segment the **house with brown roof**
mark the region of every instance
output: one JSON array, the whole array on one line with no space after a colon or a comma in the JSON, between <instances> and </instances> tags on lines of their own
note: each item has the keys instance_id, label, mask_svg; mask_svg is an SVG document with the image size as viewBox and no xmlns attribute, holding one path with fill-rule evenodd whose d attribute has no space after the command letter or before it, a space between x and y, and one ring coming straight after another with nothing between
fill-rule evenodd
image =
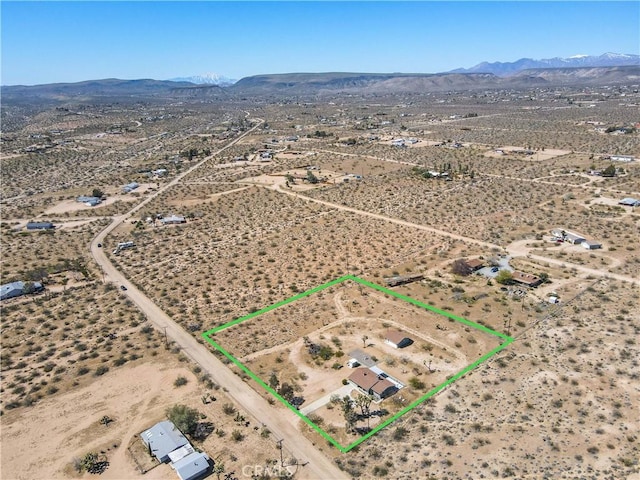
<instances>
[{"instance_id":1,"label":"house with brown roof","mask_svg":"<svg viewBox=\"0 0 640 480\"><path fill-rule=\"evenodd\" d=\"M402 348L411 344L413 341L402 332L397 330L388 330L385 335L385 343L395 348Z\"/></svg>"},{"instance_id":2,"label":"house with brown roof","mask_svg":"<svg viewBox=\"0 0 640 480\"><path fill-rule=\"evenodd\" d=\"M395 384L378 374L367 368L357 368L348 378L349 382L367 394L371 395L376 401L379 401L394 394L398 389Z\"/></svg>"},{"instance_id":3,"label":"house with brown roof","mask_svg":"<svg viewBox=\"0 0 640 480\"><path fill-rule=\"evenodd\" d=\"M536 287L542 283L542 279L534 275L518 271L512 271L512 280L517 283L530 287Z\"/></svg>"},{"instance_id":4,"label":"house with brown roof","mask_svg":"<svg viewBox=\"0 0 640 480\"><path fill-rule=\"evenodd\" d=\"M484 267L484 262L483 262L479 259L472 259L468 260L465 260L466 265L470 268L472 272L474 272Z\"/></svg>"}]
</instances>

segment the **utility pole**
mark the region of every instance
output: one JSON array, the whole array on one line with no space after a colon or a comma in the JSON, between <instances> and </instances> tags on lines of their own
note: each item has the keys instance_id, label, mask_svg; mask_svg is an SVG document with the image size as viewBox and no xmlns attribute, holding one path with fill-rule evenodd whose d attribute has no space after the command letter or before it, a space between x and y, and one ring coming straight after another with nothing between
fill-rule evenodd
<instances>
[{"instance_id":1,"label":"utility pole","mask_svg":"<svg viewBox=\"0 0 640 480\"><path fill-rule=\"evenodd\" d=\"M167 349L169 348L167 334L167 328L165 325L164 329L165 341L165 345Z\"/></svg>"},{"instance_id":2,"label":"utility pole","mask_svg":"<svg viewBox=\"0 0 640 480\"><path fill-rule=\"evenodd\" d=\"M283 444L283 439L277 441L278 447L278 448L280 451L281 467L284 467L283 454L283 449L282 442Z\"/></svg>"}]
</instances>

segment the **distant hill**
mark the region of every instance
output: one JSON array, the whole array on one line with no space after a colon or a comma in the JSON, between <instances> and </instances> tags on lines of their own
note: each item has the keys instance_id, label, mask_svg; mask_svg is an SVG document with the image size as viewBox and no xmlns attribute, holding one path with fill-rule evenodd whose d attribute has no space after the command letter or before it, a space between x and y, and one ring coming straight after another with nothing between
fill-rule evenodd
<instances>
[{"instance_id":1,"label":"distant hill","mask_svg":"<svg viewBox=\"0 0 640 480\"><path fill-rule=\"evenodd\" d=\"M86 98L135 96L145 96L163 94L168 94L172 89L180 87L196 87L192 84L185 82L180 83L148 79L132 80L110 79L102 79L71 83L61 83L27 86L1 86L2 102L18 99L22 100L26 99L32 102L40 100L59 101Z\"/></svg>"},{"instance_id":2,"label":"distant hill","mask_svg":"<svg viewBox=\"0 0 640 480\"><path fill-rule=\"evenodd\" d=\"M500 77L491 73L398 74L336 73L301 73L262 75L245 77L228 89L239 94L324 94L341 92L357 94L411 93L459 90L507 88L524 88L533 86L618 84L640 82L640 66L624 66L620 67L530 69L521 71L509 77Z\"/></svg>"},{"instance_id":3,"label":"distant hill","mask_svg":"<svg viewBox=\"0 0 640 480\"><path fill-rule=\"evenodd\" d=\"M261 75L246 77L238 81L231 89L235 92L260 94L261 93L308 93L312 91L318 93L343 92L366 93L380 93L434 91L481 86L492 87L499 78L491 74L409 74L393 73L389 74L373 73L353 73L300 73Z\"/></svg>"},{"instance_id":4,"label":"distant hill","mask_svg":"<svg viewBox=\"0 0 640 480\"><path fill-rule=\"evenodd\" d=\"M498 76L509 76L524 70L547 68L569 68L592 67L633 66L640 66L640 55L630 54L606 53L599 56L581 55L577 55L567 58L563 58L557 57L549 59L536 60L529 58L523 58L513 62L483 62L473 67L467 69L461 68L453 70L448 73L491 73Z\"/></svg>"},{"instance_id":5,"label":"distant hill","mask_svg":"<svg viewBox=\"0 0 640 480\"><path fill-rule=\"evenodd\" d=\"M523 70L505 79L509 83L516 86L524 81L530 82L533 80L539 84L556 85L589 86L615 84L640 84L640 66L619 66L617 67L594 67L572 68L556 68Z\"/></svg>"},{"instance_id":6,"label":"distant hill","mask_svg":"<svg viewBox=\"0 0 640 480\"><path fill-rule=\"evenodd\" d=\"M103 79L74 83L64 83L29 86L1 86L2 103L12 102L33 103L79 101L134 101L143 97L168 99L195 98L226 100L242 95L328 95L340 93L355 94L373 94L416 93L465 90L562 86L633 84L640 84L640 65L631 66L527 69L503 77L490 73L452 73L430 74L376 73L299 73L260 75L243 78L231 86L223 87L216 85L198 85L188 82L160 81L147 79L135 80Z\"/></svg>"}]
</instances>

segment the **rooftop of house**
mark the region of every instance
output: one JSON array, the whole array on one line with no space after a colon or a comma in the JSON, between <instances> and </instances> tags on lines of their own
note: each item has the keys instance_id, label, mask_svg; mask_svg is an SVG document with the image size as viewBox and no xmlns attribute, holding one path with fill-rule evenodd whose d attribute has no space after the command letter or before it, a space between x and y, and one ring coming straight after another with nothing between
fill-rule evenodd
<instances>
[{"instance_id":1,"label":"rooftop of house","mask_svg":"<svg viewBox=\"0 0 640 480\"><path fill-rule=\"evenodd\" d=\"M534 284L540 282L541 280L540 278L534 275L518 271L512 271L512 279L517 282L525 284Z\"/></svg>"},{"instance_id":2,"label":"rooftop of house","mask_svg":"<svg viewBox=\"0 0 640 480\"><path fill-rule=\"evenodd\" d=\"M375 393L379 395L381 395L387 390L390 388L396 388L396 387L392 382L387 379L380 379L379 381L374 384L371 388L371 390Z\"/></svg>"},{"instance_id":3,"label":"rooftop of house","mask_svg":"<svg viewBox=\"0 0 640 480\"><path fill-rule=\"evenodd\" d=\"M357 368L349 377L348 379L364 390L369 391L374 385L380 381L379 376L368 368Z\"/></svg>"},{"instance_id":4,"label":"rooftop of house","mask_svg":"<svg viewBox=\"0 0 640 480\"><path fill-rule=\"evenodd\" d=\"M404 339L409 338L402 332L397 330L393 330L389 329L385 334L385 339L397 345L401 343Z\"/></svg>"},{"instance_id":5,"label":"rooftop of house","mask_svg":"<svg viewBox=\"0 0 640 480\"><path fill-rule=\"evenodd\" d=\"M469 260L465 260L465 262L470 268L475 269L480 268L484 266L484 262L479 259L471 259Z\"/></svg>"},{"instance_id":6,"label":"rooftop of house","mask_svg":"<svg viewBox=\"0 0 640 480\"><path fill-rule=\"evenodd\" d=\"M172 422L168 421L162 421L142 433L141 438L150 448L151 452L159 459L163 458L173 451L189 443L185 436L178 430Z\"/></svg>"}]
</instances>

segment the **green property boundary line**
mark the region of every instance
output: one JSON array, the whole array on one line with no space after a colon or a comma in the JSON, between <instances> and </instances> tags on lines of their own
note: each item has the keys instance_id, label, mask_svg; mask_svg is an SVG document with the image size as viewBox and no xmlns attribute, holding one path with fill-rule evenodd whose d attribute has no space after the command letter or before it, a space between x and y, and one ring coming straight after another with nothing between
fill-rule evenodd
<instances>
[{"instance_id":1,"label":"green property boundary line","mask_svg":"<svg viewBox=\"0 0 640 480\"><path fill-rule=\"evenodd\" d=\"M203 338L267 391L282 403L341 452L345 453L362 443L407 413L414 408L439 392L505 348L514 341L514 338L451 313L423 303L416 300L360 278L353 275L346 275L332 281L296 295L277 303L202 333ZM491 335L499 337L503 343L461 370L407 406L347 446L343 446L280 395L230 353L212 339L211 335L275 309L303 298L349 280L350 280L394 297L416 306L433 312Z\"/></svg>"}]
</instances>

